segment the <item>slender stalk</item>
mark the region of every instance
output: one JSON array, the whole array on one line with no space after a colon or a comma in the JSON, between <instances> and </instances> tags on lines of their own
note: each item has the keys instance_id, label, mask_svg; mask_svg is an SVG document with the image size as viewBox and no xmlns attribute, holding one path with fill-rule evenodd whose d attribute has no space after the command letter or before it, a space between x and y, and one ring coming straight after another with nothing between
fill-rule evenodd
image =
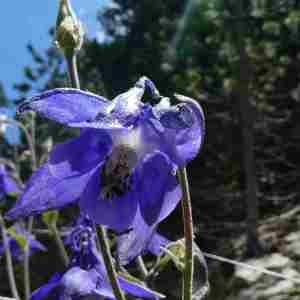
<instances>
[{"instance_id":1,"label":"slender stalk","mask_svg":"<svg viewBox=\"0 0 300 300\"><path fill-rule=\"evenodd\" d=\"M13 147L13 155L15 163L15 168L18 175L20 174L20 166L19 161L18 148L15 144Z\"/></svg>"},{"instance_id":2,"label":"slender stalk","mask_svg":"<svg viewBox=\"0 0 300 300\"><path fill-rule=\"evenodd\" d=\"M110 250L107 236L104 227L100 226L99 239L100 246L108 275L116 300L126 300L125 296L122 291L119 285L117 278L117 274L113 264L113 261ZM65 54L65 58L67 63L69 76L70 77L71 85L74 88L80 89L80 83L78 73L76 53L75 50Z\"/></svg>"},{"instance_id":3,"label":"slender stalk","mask_svg":"<svg viewBox=\"0 0 300 300\"><path fill-rule=\"evenodd\" d=\"M15 172L17 172L17 169L13 161L10 160L2 157L0 157L0 164L3 164L10 168Z\"/></svg>"},{"instance_id":4,"label":"slender stalk","mask_svg":"<svg viewBox=\"0 0 300 300\"><path fill-rule=\"evenodd\" d=\"M24 185L19 175L17 168L13 162L9 160L4 158L0 158L0 164L3 164L10 168L14 171L14 178L20 186L21 187L25 186Z\"/></svg>"},{"instance_id":5,"label":"slender stalk","mask_svg":"<svg viewBox=\"0 0 300 300\"><path fill-rule=\"evenodd\" d=\"M45 235L54 237L54 240L58 248L60 257L65 267L67 267L69 264L70 260L62 239L62 235L59 231L56 226L50 226L52 227L47 230L43 229L41 230L37 229L34 229L35 233Z\"/></svg>"},{"instance_id":6,"label":"slender stalk","mask_svg":"<svg viewBox=\"0 0 300 300\"><path fill-rule=\"evenodd\" d=\"M193 224L192 213L191 200L189 188L188 178L186 168L181 168L178 172L178 176L182 187L183 195L181 203L182 203L183 217L184 228L185 244L185 263L183 277L183 283L182 300L192 300L193 280L194 267L193 260L193 240L194 236L193 231Z\"/></svg>"},{"instance_id":7,"label":"slender stalk","mask_svg":"<svg viewBox=\"0 0 300 300\"><path fill-rule=\"evenodd\" d=\"M3 243L5 250L6 261L6 265L9 281L10 288L13 296L15 299L16 300L20 300L20 297L18 292L14 274L12 259L10 249L7 238L5 224L2 216L0 213L0 222L1 232Z\"/></svg>"},{"instance_id":8,"label":"slender stalk","mask_svg":"<svg viewBox=\"0 0 300 300\"><path fill-rule=\"evenodd\" d=\"M24 280L25 300L29 300L31 295L31 290L30 273L30 268L29 251L29 245L27 244L25 249L24 250L24 260L23 264Z\"/></svg>"},{"instance_id":9,"label":"slender stalk","mask_svg":"<svg viewBox=\"0 0 300 300\"><path fill-rule=\"evenodd\" d=\"M30 151L31 165L33 171L37 170L37 161L35 147L34 136L33 129L29 132L25 126L20 122L10 118L6 118L8 119L2 120L0 122L4 123L13 124L17 126L23 131ZM24 274L24 284L25 294L26 300L30 299L31 290L30 287L30 272L29 255L29 251L28 247L27 247L24 252L23 270ZM29 234L32 230L33 220L33 216L29 218L28 228ZM33 128L32 126L31 129Z\"/></svg>"},{"instance_id":10,"label":"slender stalk","mask_svg":"<svg viewBox=\"0 0 300 300\"><path fill-rule=\"evenodd\" d=\"M99 236L99 240L103 258L111 285L115 296L117 300L126 300L125 296L120 287L117 278L117 274L113 265L113 259L111 255L110 249L107 236L106 231L103 226L100 226Z\"/></svg>"},{"instance_id":11,"label":"slender stalk","mask_svg":"<svg viewBox=\"0 0 300 300\"><path fill-rule=\"evenodd\" d=\"M66 52L65 57L67 63L68 71L70 79L71 85L74 88L80 89L80 84L78 72L77 63L77 57L75 53L74 52L76 51L74 51L68 54Z\"/></svg>"},{"instance_id":12,"label":"slender stalk","mask_svg":"<svg viewBox=\"0 0 300 300\"><path fill-rule=\"evenodd\" d=\"M36 119L35 114L32 114L31 116L30 125L30 129L32 144L32 145L35 150L36 146L35 148L36 142Z\"/></svg>"},{"instance_id":13,"label":"slender stalk","mask_svg":"<svg viewBox=\"0 0 300 300\"><path fill-rule=\"evenodd\" d=\"M137 266L141 275L143 280L145 280L146 279L148 275L148 271L144 262L143 258L140 256L138 256L136 260Z\"/></svg>"},{"instance_id":14,"label":"slender stalk","mask_svg":"<svg viewBox=\"0 0 300 300\"><path fill-rule=\"evenodd\" d=\"M69 265L69 258L63 242L61 238L61 236L56 226L52 226L51 229L51 231L54 237L54 239L59 250L59 253L61 258L63 262L66 267Z\"/></svg>"},{"instance_id":15,"label":"slender stalk","mask_svg":"<svg viewBox=\"0 0 300 300\"><path fill-rule=\"evenodd\" d=\"M74 88L80 89L80 84L77 65L77 54L75 50L74 49L72 50L66 51L64 54L67 65L71 86ZM65 248L58 230L56 226L55 226L51 228L52 233L53 232L56 243L59 249L60 255L61 257L64 262L65 266L68 266L69 262L69 258Z\"/></svg>"},{"instance_id":16,"label":"slender stalk","mask_svg":"<svg viewBox=\"0 0 300 300\"><path fill-rule=\"evenodd\" d=\"M29 300L31 296L31 287L30 268L30 264L29 245L27 244L24 254L23 268L24 274L24 278L25 300ZM35 137L35 115L31 116L30 125L30 130L29 134L27 138L30 149L31 155L31 167L34 173L35 170L36 172L37 166L38 168L37 161ZM33 229L34 221L34 217L30 216L28 220L28 232L30 235Z\"/></svg>"},{"instance_id":17,"label":"slender stalk","mask_svg":"<svg viewBox=\"0 0 300 300\"><path fill-rule=\"evenodd\" d=\"M24 285L24 289L25 299L28 300L30 299L31 293L31 289L30 270L30 261L29 248L29 244L27 243L26 247L24 250L23 270ZM33 217L29 217L28 222L27 230L29 234L31 233L33 228L34 219Z\"/></svg>"}]
</instances>

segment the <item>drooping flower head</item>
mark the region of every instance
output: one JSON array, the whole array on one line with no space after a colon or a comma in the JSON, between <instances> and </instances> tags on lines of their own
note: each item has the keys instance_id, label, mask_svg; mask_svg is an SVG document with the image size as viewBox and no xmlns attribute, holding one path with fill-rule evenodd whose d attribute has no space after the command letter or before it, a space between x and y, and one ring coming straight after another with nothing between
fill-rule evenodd
<instances>
[{"instance_id":1,"label":"drooping flower head","mask_svg":"<svg viewBox=\"0 0 300 300\"><path fill-rule=\"evenodd\" d=\"M4 165L0 165L0 200L4 198L5 195L15 194L19 194L21 191L20 187L19 186L6 169Z\"/></svg>"},{"instance_id":2,"label":"drooping flower head","mask_svg":"<svg viewBox=\"0 0 300 300\"><path fill-rule=\"evenodd\" d=\"M105 299L115 299L104 265L102 257L96 248L95 241L95 231L92 222L85 218L81 218L78 224L71 233L69 242L72 250L72 259L70 265L64 274L60 274L56 273L48 282L33 293L31 300L40 300L48 298L63 300L75 300L87 297L102 297ZM119 283L124 292L141 299L155 299L162 298L163 296L139 284L130 281L118 275Z\"/></svg>"},{"instance_id":3,"label":"drooping flower head","mask_svg":"<svg viewBox=\"0 0 300 300\"><path fill-rule=\"evenodd\" d=\"M6 248L4 247L9 247L11 252L12 256L21 261L24 259L25 251L25 247L27 247L28 245L29 255L31 255L36 252L41 251L46 251L46 247L41 243L30 233L24 228L23 224L16 223L7 230L8 234L6 242L7 242L7 246L2 243L0 245L0 257L4 254Z\"/></svg>"},{"instance_id":4,"label":"drooping flower head","mask_svg":"<svg viewBox=\"0 0 300 300\"><path fill-rule=\"evenodd\" d=\"M81 128L80 136L55 147L48 161L30 179L26 189L14 208L9 212L8 217L15 218L40 213L45 210L61 207L71 203L78 202L83 213L88 214L95 222L119 231L127 230L131 227L138 211L149 226L156 224L160 217L175 208L181 197L181 190L176 179L176 169L183 166L196 156L202 143L204 134L204 118L202 110L195 101L186 97L177 95L181 103L172 107L168 98L161 97L153 84L149 79L142 77L133 88L110 101L90 93L75 89L54 89L31 99L20 106L20 113L32 110L68 126ZM153 99L157 104L153 106L141 101L146 88L150 91Z\"/></svg>"}]
</instances>

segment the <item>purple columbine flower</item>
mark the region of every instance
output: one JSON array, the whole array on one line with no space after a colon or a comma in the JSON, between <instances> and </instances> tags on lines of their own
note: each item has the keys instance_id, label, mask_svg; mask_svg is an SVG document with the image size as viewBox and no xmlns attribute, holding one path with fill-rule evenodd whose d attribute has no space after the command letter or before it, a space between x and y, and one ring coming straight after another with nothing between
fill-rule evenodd
<instances>
[{"instance_id":1,"label":"purple columbine flower","mask_svg":"<svg viewBox=\"0 0 300 300\"><path fill-rule=\"evenodd\" d=\"M157 230L158 223L168 216L168 214L172 211L172 207L170 205L166 205L167 211L162 210L157 220L153 225L149 226L144 220L139 211L138 211L136 215L133 223L129 231L120 235L117 240L117 252L119 263L122 265L127 265L138 256L145 254L148 252L156 256L160 255L162 252L162 247L164 247L171 242L170 241L155 231Z\"/></svg>"},{"instance_id":2,"label":"purple columbine flower","mask_svg":"<svg viewBox=\"0 0 300 300\"><path fill-rule=\"evenodd\" d=\"M195 101L186 97L177 95L182 102L175 106L171 106L168 98L162 98L150 80L142 76L133 88L110 101L90 93L75 89L54 89L31 99L20 106L20 112L32 110L68 126L81 128L80 136L55 147L47 163L34 173L15 207L9 212L8 217L13 218L23 217L66 205L78 201L82 212L88 214L95 222L119 231L130 229L139 208L142 217L149 226L155 224L166 205L174 208L181 198L181 191L175 175L177 167L183 166L196 156L202 143L204 134L204 118L202 110ZM141 101L147 87L150 91L153 99L159 102L153 106Z\"/></svg>"},{"instance_id":3,"label":"purple columbine flower","mask_svg":"<svg viewBox=\"0 0 300 300\"><path fill-rule=\"evenodd\" d=\"M92 223L86 219L81 219L73 231L70 237L70 244L73 256L68 270L63 274L54 273L49 282L41 287L32 294L31 300L53 299L66 300L85 299L85 297L89 299L95 299L103 297L105 299L111 300L115 299L113 292L108 279L101 254L97 250L95 244L95 232ZM121 276L117 276L120 286L124 292L140 299L156 299L163 298L163 295L153 291L144 286L126 279Z\"/></svg>"},{"instance_id":4,"label":"purple columbine flower","mask_svg":"<svg viewBox=\"0 0 300 300\"><path fill-rule=\"evenodd\" d=\"M41 251L46 251L46 247L41 243L35 239L35 237L26 230L22 224L17 223L13 225L13 227L8 230L7 243L10 249L12 256L21 261L24 259L25 250L23 248L21 244L23 243L23 242L28 244L29 250L29 255L31 255L36 252ZM5 250L5 246L4 244L0 244L0 256L4 255Z\"/></svg>"},{"instance_id":5,"label":"purple columbine flower","mask_svg":"<svg viewBox=\"0 0 300 300\"><path fill-rule=\"evenodd\" d=\"M0 165L0 201L5 195L14 194L19 194L21 190L19 186L16 182L7 171L4 165Z\"/></svg>"}]
</instances>

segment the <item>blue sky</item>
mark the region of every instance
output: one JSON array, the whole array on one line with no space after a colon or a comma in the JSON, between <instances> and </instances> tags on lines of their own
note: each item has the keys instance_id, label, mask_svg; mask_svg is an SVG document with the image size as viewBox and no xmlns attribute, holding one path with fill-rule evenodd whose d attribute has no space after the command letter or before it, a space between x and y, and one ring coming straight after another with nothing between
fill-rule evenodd
<instances>
[{"instance_id":1,"label":"blue sky","mask_svg":"<svg viewBox=\"0 0 300 300\"><path fill-rule=\"evenodd\" d=\"M51 45L52 41L47 33L50 26L54 24L56 19L57 11L59 0L8 0L1 4L0 21L0 34L1 38L0 47L0 80L4 85L6 94L10 97L14 97L16 94L12 88L13 84L21 81L23 77L22 68L26 65L31 64L31 58L26 48L27 42L32 42L35 47L40 50L45 49ZM71 0L74 9L83 22L88 35L91 36L101 35L101 29L99 23L96 22L96 15L97 9L102 8L109 0Z\"/></svg>"}]
</instances>

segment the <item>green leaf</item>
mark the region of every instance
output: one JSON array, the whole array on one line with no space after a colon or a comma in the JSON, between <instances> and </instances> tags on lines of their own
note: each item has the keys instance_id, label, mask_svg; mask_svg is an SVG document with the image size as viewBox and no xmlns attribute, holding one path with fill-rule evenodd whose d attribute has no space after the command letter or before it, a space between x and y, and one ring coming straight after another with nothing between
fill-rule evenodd
<instances>
[{"instance_id":1,"label":"green leaf","mask_svg":"<svg viewBox=\"0 0 300 300\"><path fill-rule=\"evenodd\" d=\"M9 197L16 199L18 198L19 194L18 192L11 192L7 194Z\"/></svg>"},{"instance_id":2,"label":"green leaf","mask_svg":"<svg viewBox=\"0 0 300 300\"><path fill-rule=\"evenodd\" d=\"M163 270L169 263L173 263L180 272L182 272L184 268L185 247L183 241L184 240L178 240L178 241L168 244L166 248L163 249L163 254L158 258L158 262L156 266L156 267L159 272Z\"/></svg>"},{"instance_id":3,"label":"green leaf","mask_svg":"<svg viewBox=\"0 0 300 300\"><path fill-rule=\"evenodd\" d=\"M24 250L26 249L28 244L26 238L24 236L17 233L14 227L11 227L7 229L8 234L13 238L14 238L21 248Z\"/></svg>"},{"instance_id":4,"label":"green leaf","mask_svg":"<svg viewBox=\"0 0 300 300\"><path fill-rule=\"evenodd\" d=\"M125 279L131 282L136 283L142 285L144 284L144 282L128 273L121 271L119 271L118 274Z\"/></svg>"},{"instance_id":5,"label":"green leaf","mask_svg":"<svg viewBox=\"0 0 300 300\"><path fill-rule=\"evenodd\" d=\"M280 24L276 22L272 21L268 21L264 22L262 29L267 33L269 34L276 35L280 35Z\"/></svg>"}]
</instances>

